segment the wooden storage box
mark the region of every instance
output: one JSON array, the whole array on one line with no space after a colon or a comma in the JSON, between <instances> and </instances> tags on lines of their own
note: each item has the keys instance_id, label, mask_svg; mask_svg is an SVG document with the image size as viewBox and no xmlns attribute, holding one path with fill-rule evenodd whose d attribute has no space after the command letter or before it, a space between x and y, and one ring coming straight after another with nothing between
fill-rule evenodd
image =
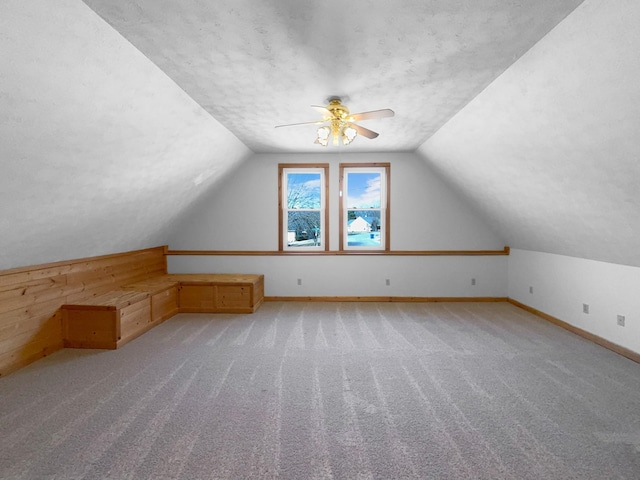
<instances>
[{"instance_id":1,"label":"wooden storage box","mask_svg":"<svg viewBox=\"0 0 640 480\"><path fill-rule=\"evenodd\" d=\"M120 290L67 305L62 305L63 321L63 339L65 347L82 348L115 349L140 335L153 326L151 322L151 302L150 295L146 292Z\"/></svg>"},{"instance_id":2,"label":"wooden storage box","mask_svg":"<svg viewBox=\"0 0 640 480\"><path fill-rule=\"evenodd\" d=\"M190 274L178 275L170 275L171 279L180 282L179 297L179 312L202 313L254 313L264 300L264 276L248 274Z\"/></svg>"},{"instance_id":3,"label":"wooden storage box","mask_svg":"<svg viewBox=\"0 0 640 480\"><path fill-rule=\"evenodd\" d=\"M123 287L124 290L132 290L140 292L146 292L150 295L151 301L151 322L153 327L179 312L178 295L179 282L169 280L163 276L132 284Z\"/></svg>"}]
</instances>

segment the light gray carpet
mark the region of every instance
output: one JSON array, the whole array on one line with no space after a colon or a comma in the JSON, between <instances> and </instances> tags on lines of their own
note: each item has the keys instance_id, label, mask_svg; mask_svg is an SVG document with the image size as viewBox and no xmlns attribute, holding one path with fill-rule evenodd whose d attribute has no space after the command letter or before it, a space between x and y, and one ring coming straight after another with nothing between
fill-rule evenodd
<instances>
[{"instance_id":1,"label":"light gray carpet","mask_svg":"<svg viewBox=\"0 0 640 480\"><path fill-rule=\"evenodd\" d=\"M640 366L506 303L395 304L391 303L266 303L253 315L180 314L117 351L64 350L0 380L0 479L160 479L164 478L401 479L593 479L640 478Z\"/></svg>"}]
</instances>

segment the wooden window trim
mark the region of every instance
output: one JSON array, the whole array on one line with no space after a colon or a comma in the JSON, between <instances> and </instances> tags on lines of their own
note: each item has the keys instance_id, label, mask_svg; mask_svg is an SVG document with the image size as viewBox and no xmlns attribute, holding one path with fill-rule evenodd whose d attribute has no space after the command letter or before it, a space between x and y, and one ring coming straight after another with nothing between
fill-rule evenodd
<instances>
[{"instance_id":1,"label":"wooden window trim","mask_svg":"<svg viewBox=\"0 0 640 480\"><path fill-rule=\"evenodd\" d=\"M371 163L341 163L339 166L340 171L339 176L339 251L351 253L364 252L390 252L390 212L391 208L390 199L390 162L373 162ZM385 244L384 249L365 249L361 250L350 248L345 250L344 241L344 206L343 202L344 196L344 170L347 168L360 168L364 169L371 168L385 168L385 174L386 201L385 216Z\"/></svg>"},{"instance_id":2,"label":"wooden window trim","mask_svg":"<svg viewBox=\"0 0 640 480\"><path fill-rule=\"evenodd\" d=\"M295 253L291 250L285 250L284 246L283 229L284 225L283 210L283 173L285 169L322 169L324 177L324 230L322 233L322 247L316 251L328 251L329 249L329 165L328 163L284 163L278 165L278 252Z\"/></svg>"},{"instance_id":3,"label":"wooden window trim","mask_svg":"<svg viewBox=\"0 0 640 480\"><path fill-rule=\"evenodd\" d=\"M166 249L164 253L167 256L285 256L289 255L306 256L331 255L329 256L348 255L361 255L378 256L382 255L401 256L508 256L510 253L510 247L506 246L501 250L409 250L393 251L371 250L367 251L357 250L352 250L342 251L332 250L322 251L322 250L302 252L292 251L260 251L246 250L242 251L232 250L172 250Z\"/></svg>"}]
</instances>

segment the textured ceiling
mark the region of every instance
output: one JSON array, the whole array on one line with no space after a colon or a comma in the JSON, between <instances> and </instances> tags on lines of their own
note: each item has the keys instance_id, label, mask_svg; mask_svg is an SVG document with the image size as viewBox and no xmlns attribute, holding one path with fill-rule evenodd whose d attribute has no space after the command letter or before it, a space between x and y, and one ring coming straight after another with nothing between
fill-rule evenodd
<instances>
[{"instance_id":1,"label":"textured ceiling","mask_svg":"<svg viewBox=\"0 0 640 480\"><path fill-rule=\"evenodd\" d=\"M640 191L640 108L640 28L640 3L636 0L589 1L585 2L418 149L429 165L479 208L512 247L567 255L629 265L640 266Z\"/></svg>"},{"instance_id":2,"label":"textured ceiling","mask_svg":"<svg viewBox=\"0 0 640 480\"><path fill-rule=\"evenodd\" d=\"M359 138L347 148L351 151L413 151L423 143L582 2L582 0L448 0L326 1L274 0L182 0L84 0L96 12L178 84L193 99L255 152L318 152L323 148L312 143L315 138L313 125L275 130L274 125L315 120L319 116L308 106L325 103L329 96L340 95L353 113L389 107L396 112L396 117L363 122L363 126L381 133L376 140Z\"/></svg>"},{"instance_id":3,"label":"textured ceiling","mask_svg":"<svg viewBox=\"0 0 640 480\"><path fill-rule=\"evenodd\" d=\"M639 266L640 153L640 55L640 3L636 0L595 0L363 2L238 1L4 0L0 2L0 234L0 268L141 248L161 241L191 206L253 152L363 152L416 151L434 171L459 192L511 247L555 253ZM314 144L313 126L274 130L276 124L316 119L310 105L322 103L331 95L342 95L353 112L392 107L397 116L362 123L381 134L375 141L359 138L350 146L324 149Z\"/></svg>"}]
</instances>

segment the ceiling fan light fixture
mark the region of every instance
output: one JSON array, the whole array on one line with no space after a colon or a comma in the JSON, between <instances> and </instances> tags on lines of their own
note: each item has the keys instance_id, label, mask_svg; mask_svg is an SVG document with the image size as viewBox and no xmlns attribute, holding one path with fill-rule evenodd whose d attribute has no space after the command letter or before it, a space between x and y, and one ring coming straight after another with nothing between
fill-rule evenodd
<instances>
[{"instance_id":1,"label":"ceiling fan light fixture","mask_svg":"<svg viewBox=\"0 0 640 480\"><path fill-rule=\"evenodd\" d=\"M328 145L329 141L329 137L331 133L331 129L327 126L322 126L324 127L319 127L317 130L317 137L314 143L319 144L322 146L326 147Z\"/></svg>"},{"instance_id":2,"label":"ceiling fan light fixture","mask_svg":"<svg viewBox=\"0 0 640 480\"><path fill-rule=\"evenodd\" d=\"M332 136L334 146L339 146L342 141L342 145L349 145L358 136L362 136L369 139L376 139L380 134L354 123L360 121L378 118L391 117L395 116L393 110L387 109L383 109L351 114L348 108L341 103L340 99L336 97L332 97L326 107L322 106L311 106L323 115L322 120L282 125L277 125L276 128L309 125L313 124L330 123L316 129L317 137L314 143L327 147Z\"/></svg>"},{"instance_id":3,"label":"ceiling fan light fixture","mask_svg":"<svg viewBox=\"0 0 640 480\"><path fill-rule=\"evenodd\" d=\"M351 124L347 124L343 127L342 132L342 140L344 145L348 145L349 144L354 140L357 135L357 130L350 125Z\"/></svg>"}]
</instances>

